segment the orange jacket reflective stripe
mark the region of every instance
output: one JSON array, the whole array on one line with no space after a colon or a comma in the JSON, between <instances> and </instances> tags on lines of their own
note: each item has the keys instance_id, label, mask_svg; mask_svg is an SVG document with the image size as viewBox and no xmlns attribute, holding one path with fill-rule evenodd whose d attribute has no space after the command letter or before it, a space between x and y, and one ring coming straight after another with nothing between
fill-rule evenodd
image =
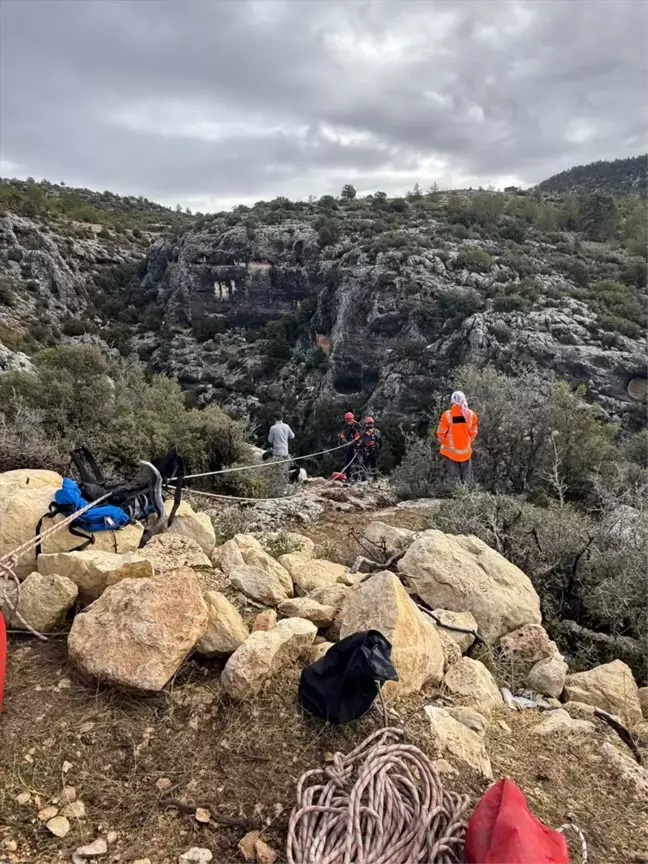
<instances>
[{"instance_id":1,"label":"orange jacket reflective stripe","mask_svg":"<svg viewBox=\"0 0 648 864\"><path fill-rule=\"evenodd\" d=\"M453 405L450 409L442 414L437 430L437 438L441 446L440 450L441 454L456 462L467 461L472 455L472 442L477 435L478 427L478 417L475 411L468 409L469 417L466 421L459 405Z\"/></svg>"}]
</instances>

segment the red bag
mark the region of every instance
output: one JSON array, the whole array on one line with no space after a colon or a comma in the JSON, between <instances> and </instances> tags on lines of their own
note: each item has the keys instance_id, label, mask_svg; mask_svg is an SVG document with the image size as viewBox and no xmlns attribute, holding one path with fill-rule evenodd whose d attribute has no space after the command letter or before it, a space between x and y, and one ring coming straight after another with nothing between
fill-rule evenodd
<instances>
[{"instance_id":1,"label":"red bag","mask_svg":"<svg viewBox=\"0 0 648 864\"><path fill-rule=\"evenodd\" d=\"M469 822L465 842L465 864L569 864L568 848L564 836L559 832L549 829L530 811L525 796L513 780L504 778L493 785L480 800Z\"/></svg>"},{"instance_id":2,"label":"red bag","mask_svg":"<svg viewBox=\"0 0 648 864\"><path fill-rule=\"evenodd\" d=\"M6 653L7 645L5 621L2 612L0 612L0 711L2 707L5 678L6 664Z\"/></svg>"},{"instance_id":3,"label":"red bag","mask_svg":"<svg viewBox=\"0 0 648 864\"><path fill-rule=\"evenodd\" d=\"M347 476L346 473L340 472L333 472L332 477L333 480L341 481L343 482L347 480Z\"/></svg>"}]
</instances>

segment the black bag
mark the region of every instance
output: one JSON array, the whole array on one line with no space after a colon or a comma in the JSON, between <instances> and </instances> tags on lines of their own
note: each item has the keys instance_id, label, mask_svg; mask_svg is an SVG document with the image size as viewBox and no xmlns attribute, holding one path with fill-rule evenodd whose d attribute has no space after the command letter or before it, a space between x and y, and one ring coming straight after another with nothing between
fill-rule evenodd
<instances>
[{"instance_id":1,"label":"black bag","mask_svg":"<svg viewBox=\"0 0 648 864\"><path fill-rule=\"evenodd\" d=\"M331 647L322 658L302 671L299 689L299 700L304 709L310 714L333 723L347 723L364 715L370 708L384 681L389 680L398 681L398 675L391 662L391 644L379 631L370 630L352 634Z\"/></svg>"}]
</instances>

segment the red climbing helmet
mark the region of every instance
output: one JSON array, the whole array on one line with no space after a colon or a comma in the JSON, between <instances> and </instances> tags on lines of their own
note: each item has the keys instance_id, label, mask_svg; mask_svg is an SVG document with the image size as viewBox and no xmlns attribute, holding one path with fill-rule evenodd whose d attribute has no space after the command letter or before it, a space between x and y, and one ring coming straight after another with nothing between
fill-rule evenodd
<instances>
[{"instance_id":1,"label":"red climbing helmet","mask_svg":"<svg viewBox=\"0 0 648 864\"><path fill-rule=\"evenodd\" d=\"M374 424L374 420L372 417L368 416L365 419L365 425L372 425Z\"/></svg>"},{"instance_id":2,"label":"red climbing helmet","mask_svg":"<svg viewBox=\"0 0 648 864\"><path fill-rule=\"evenodd\" d=\"M346 412L344 416L344 418L346 422L350 422L354 421L354 414L351 412Z\"/></svg>"}]
</instances>

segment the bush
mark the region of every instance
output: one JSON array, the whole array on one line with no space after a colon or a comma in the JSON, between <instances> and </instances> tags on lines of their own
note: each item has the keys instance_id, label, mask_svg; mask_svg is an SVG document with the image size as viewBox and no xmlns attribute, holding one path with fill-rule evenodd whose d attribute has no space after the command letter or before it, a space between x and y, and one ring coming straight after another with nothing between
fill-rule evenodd
<instances>
[{"instance_id":1,"label":"bush","mask_svg":"<svg viewBox=\"0 0 648 864\"><path fill-rule=\"evenodd\" d=\"M464 268L472 272L478 272L482 273L489 272L492 266L491 257L487 252L473 247L462 247L459 252L455 261L455 268Z\"/></svg>"},{"instance_id":2,"label":"bush","mask_svg":"<svg viewBox=\"0 0 648 864\"><path fill-rule=\"evenodd\" d=\"M522 311L527 311L531 306L531 302L517 292L507 294L500 293L494 298L493 305L494 311L504 313Z\"/></svg>"},{"instance_id":3,"label":"bush","mask_svg":"<svg viewBox=\"0 0 648 864\"><path fill-rule=\"evenodd\" d=\"M402 499L413 499L437 496L444 481L445 469L443 461L432 441L409 436L406 440L405 454L399 466L395 469L391 480L394 491Z\"/></svg>"},{"instance_id":4,"label":"bush","mask_svg":"<svg viewBox=\"0 0 648 864\"><path fill-rule=\"evenodd\" d=\"M91 323L77 319L69 319L63 324L62 331L65 335L72 337L79 336L91 331L93 328Z\"/></svg>"}]
</instances>

